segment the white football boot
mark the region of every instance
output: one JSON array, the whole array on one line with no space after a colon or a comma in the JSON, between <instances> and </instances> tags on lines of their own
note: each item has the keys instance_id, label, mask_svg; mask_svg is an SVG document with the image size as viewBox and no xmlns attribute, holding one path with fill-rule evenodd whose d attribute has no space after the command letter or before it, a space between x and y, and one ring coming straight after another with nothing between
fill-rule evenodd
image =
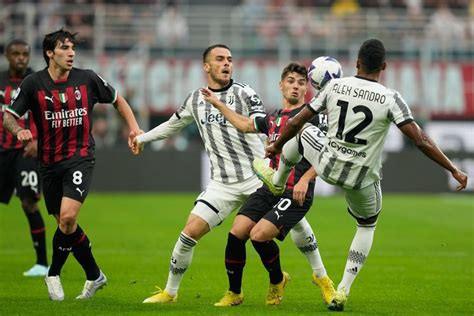
<instances>
[{"instance_id":1,"label":"white football boot","mask_svg":"<svg viewBox=\"0 0 474 316\"><path fill-rule=\"evenodd\" d=\"M61 281L59 276L46 276L45 278L45 282L47 286L49 298L53 301L63 301L64 299L64 292L62 286Z\"/></svg>"},{"instance_id":2,"label":"white football boot","mask_svg":"<svg viewBox=\"0 0 474 316\"><path fill-rule=\"evenodd\" d=\"M107 283L107 277L103 273L101 270L100 273L99 277L95 280L91 281L92 280L86 280L84 287L80 295L77 296L76 299L88 299L94 296L97 290L102 289Z\"/></svg>"}]
</instances>

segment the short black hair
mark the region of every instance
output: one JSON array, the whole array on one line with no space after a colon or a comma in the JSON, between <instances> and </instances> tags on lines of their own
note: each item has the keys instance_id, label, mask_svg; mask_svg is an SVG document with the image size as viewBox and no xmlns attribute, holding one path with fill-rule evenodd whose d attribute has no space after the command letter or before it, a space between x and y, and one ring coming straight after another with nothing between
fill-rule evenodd
<instances>
[{"instance_id":1,"label":"short black hair","mask_svg":"<svg viewBox=\"0 0 474 316\"><path fill-rule=\"evenodd\" d=\"M288 64L283 70L281 74L281 80L285 80L284 79L289 73L294 72L299 74L303 76L306 80L307 82L308 78L308 75L307 68L303 65L297 63L291 62L293 63Z\"/></svg>"},{"instance_id":2,"label":"short black hair","mask_svg":"<svg viewBox=\"0 0 474 316\"><path fill-rule=\"evenodd\" d=\"M358 58L363 66L364 70L369 73L377 72L382 70L383 63L385 62L385 48L383 44L380 40L376 39L369 39L364 42L361 46L358 54Z\"/></svg>"},{"instance_id":3,"label":"short black hair","mask_svg":"<svg viewBox=\"0 0 474 316\"><path fill-rule=\"evenodd\" d=\"M24 40L22 39L13 39L7 44L5 48L5 52L9 52L8 51L12 46L17 45L28 46L29 48L29 44Z\"/></svg>"},{"instance_id":4,"label":"short black hair","mask_svg":"<svg viewBox=\"0 0 474 316\"><path fill-rule=\"evenodd\" d=\"M221 47L219 48L224 48L230 51L230 48L224 44L215 44L206 48L203 53L203 63L207 63L206 62L207 57L210 52L211 51L215 48Z\"/></svg>"},{"instance_id":5,"label":"short black hair","mask_svg":"<svg viewBox=\"0 0 474 316\"><path fill-rule=\"evenodd\" d=\"M43 42L43 56L46 63L49 67L49 58L46 53L46 51L50 50L54 51L54 47L55 48L58 41L59 41L64 43L68 38L74 45L76 42L76 35L79 33L72 33L62 28L59 30L45 35Z\"/></svg>"}]
</instances>

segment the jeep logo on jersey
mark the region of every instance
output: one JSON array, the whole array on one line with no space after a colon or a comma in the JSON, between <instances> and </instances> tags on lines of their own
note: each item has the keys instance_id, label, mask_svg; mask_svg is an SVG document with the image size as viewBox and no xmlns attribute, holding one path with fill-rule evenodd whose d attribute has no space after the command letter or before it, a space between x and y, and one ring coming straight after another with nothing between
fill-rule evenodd
<instances>
[{"instance_id":1,"label":"jeep logo on jersey","mask_svg":"<svg viewBox=\"0 0 474 316\"><path fill-rule=\"evenodd\" d=\"M206 124L217 123L221 125L226 125L227 122L225 118L222 114L223 113L214 114L209 111L205 111L205 116L204 118L200 120L201 124Z\"/></svg>"}]
</instances>

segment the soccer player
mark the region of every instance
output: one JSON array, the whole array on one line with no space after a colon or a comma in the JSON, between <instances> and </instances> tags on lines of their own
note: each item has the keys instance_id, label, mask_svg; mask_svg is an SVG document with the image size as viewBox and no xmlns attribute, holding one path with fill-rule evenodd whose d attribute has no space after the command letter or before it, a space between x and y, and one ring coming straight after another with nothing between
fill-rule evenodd
<instances>
[{"instance_id":1,"label":"soccer player","mask_svg":"<svg viewBox=\"0 0 474 316\"><path fill-rule=\"evenodd\" d=\"M137 137L134 142L136 152L142 150L145 143L164 139L178 132L187 125L195 121L210 160L211 180L208 186L198 197L172 252L167 283L165 289L144 300L144 303L169 303L177 301L178 290L185 272L191 264L194 249L199 239L227 218L232 211L243 204L251 193L257 190L262 184L255 175L252 169L252 161L258 157L263 157L264 151L263 143L258 135L241 133L225 119L219 111L206 101L200 88L192 91L178 110L168 121ZM265 115L263 103L253 89L247 85L232 80L233 67L231 50L221 43L207 47L203 54L203 68L206 74L208 89L214 92L220 101L241 115L252 118ZM309 246L315 248L314 238L304 239L313 236L311 226L306 222L306 226L301 225L297 233L299 237L297 246L301 248Z\"/></svg>"},{"instance_id":2,"label":"soccer player","mask_svg":"<svg viewBox=\"0 0 474 316\"><path fill-rule=\"evenodd\" d=\"M246 252L245 243L250 238L255 249L261 257L262 262L269 273L270 283L266 301L267 305L275 305L280 304L284 293L284 288L289 278L288 274L281 269L278 245L273 241L274 237L282 241L290 230L292 237L299 238L294 233L293 226L302 220L307 223L304 217L311 207L313 202L315 179L316 173L307 160L303 159L293 169L286 187L283 192L279 192L280 197L276 197L266 186L262 186L250 196L235 218L232 229L229 233L225 254L225 263L229 284L229 289L215 306L232 306L241 304L244 298L241 288L243 272L246 259ZM304 107L304 98L307 90L308 74L305 66L295 63L290 63L282 71L279 87L283 97L283 108L265 116L252 119L234 112L218 99L210 89L202 89L206 100L214 106L240 131L244 133L265 133L270 141L276 139L281 132L285 129L285 125ZM316 239L313 234L314 247L306 247L307 252L313 252L317 267L312 276L314 283L320 287L325 303L329 304L334 296L335 292L333 284L327 274L318 249ZM327 129L326 116L322 114L315 117L311 123L322 129ZM277 168L280 156L276 155L271 161L271 168ZM319 140L321 149L325 140L325 134L321 131Z\"/></svg>"},{"instance_id":3,"label":"soccer player","mask_svg":"<svg viewBox=\"0 0 474 316\"><path fill-rule=\"evenodd\" d=\"M32 117L29 112L17 122L21 127L30 129L34 140L25 146L2 126L3 114L22 79L33 72L28 66L30 57L30 47L24 40L16 39L6 44L5 55L9 65L8 70L0 72L0 103L1 107L0 118L0 202L5 204L9 203L15 189L29 223L31 236L36 253L36 264L22 275L27 276L45 276L48 269L45 236L45 225L38 206L41 188L38 173L39 166L36 157L37 153L36 130Z\"/></svg>"},{"instance_id":4,"label":"soccer player","mask_svg":"<svg viewBox=\"0 0 474 316\"><path fill-rule=\"evenodd\" d=\"M382 205L381 178L382 156L384 141L391 123L396 124L403 134L410 138L424 154L450 172L453 178L460 183L456 190L465 189L468 177L454 165L413 119L410 109L399 93L378 83L381 73L386 68L384 44L376 39L369 39L361 45L358 55L356 76L331 80L314 100L294 118L276 141L266 149L268 157L272 157L281 152L285 159L281 159L279 169L272 175L268 171L264 182L276 188L284 185L293 164L302 158L297 149L300 144L305 158L310 161L317 173L323 180L339 187L344 191L349 213L357 220L357 230L351 244L342 279L337 288L337 292L328 309L336 311L342 311L349 295L351 286L362 267L370 251L378 216ZM295 139L302 126L315 115L326 110L328 114L328 140L322 152L315 147L312 141L317 136L314 128L303 129ZM260 165L262 173L267 171L264 167Z\"/></svg>"},{"instance_id":5,"label":"soccer player","mask_svg":"<svg viewBox=\"0 0 474 316\"><path fill-rule=\"evenodd\" d=\"M4 127L24 143L32 142L33 136L29 129L19 126L15 119L20 117L30 110L38 130L38 151L45 201L48 212L56 218L58 225L53 238L53 253L52 262L45 280L51 300L60 301L64 299L64 293L60 279L61 269L71 251L85 272L87 280L81 293L75 299L87 299L94 296L95 292L106 284L107 278L99 268L93 256L89 239L77 222L79 211L88 194L95 162L94 157L94 141L91 134L93 106L97 103L113 103L131 129L129 143L131 149L132 140L140 131L134 116L128 104L113 87L91 70L73 69L76 35L62 29L44 36L43 43L43 55L48 67L29 76L22 82L14 99L4 115Z\"/></svg>"}]
</instances>

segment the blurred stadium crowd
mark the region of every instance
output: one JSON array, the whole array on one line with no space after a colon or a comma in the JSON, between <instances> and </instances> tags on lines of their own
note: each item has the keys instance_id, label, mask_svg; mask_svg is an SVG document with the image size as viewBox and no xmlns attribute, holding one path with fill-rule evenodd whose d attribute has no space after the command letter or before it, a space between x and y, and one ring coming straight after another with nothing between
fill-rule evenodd
<instances>
[{"instance_id":1,"label":"blurred stadium crowd","mask_svg":"<svg viewBox=\"0 0 474 316\"><path fill-rule=\"evenodd\" d=\"M279 0L201 1L179 0L170 1L150 0L124 1L120 0L47 0L28 1L15 0L3 0L0 16L0 36L4 41L11 37L26 35L38 45L43 34L61 24L80 33L84 41L83 48L93 49L96 54L112 50L127 50L139 44L145 45L158 54L177 48L171 54L186 53L193 49L202 49L202 43L225 38L234 49L240 47L249 52L277 49L283 42L299 50L310 50L316 48L337 49L341 42L357 44L369 34L376 35L386 42L389 51L415 51L426 44L427 38L436 40L431 41L437 49L457 51L472 47L474 36L474 2L470 0L299 0L287 1Z\"/></svg>"},{"instance_id":2,"label":"blurred stadium crowd","mask_svg":"<svg viewBox=\"0 0 474 316\"><path fill-rule=\"evenodd\" d=\"M398 60L430 63L434 61L472 63L474 55L474 0L230 0L226 1L210 0L137 0L133 1L115 0L0 0L0 50L4 49L3 44L14 38L22 38L32 44L32 66L36 68L43 66L41 59L41 40L44 34L63 26L72 31L78 32L82 42L78 50L92 63L111 56L132 56L131 52L138 52L140 58L156 60L162 58L199 59L203 48L210 43L225 42L239 58L276 59L282 64L294 60L307 61L321 55L332 55L339 59L354 60L355 48L364 40L370 37L377 37L383 41L391 57ZM122 131L121 125L106 106L98 106L96 110L95 132L99 145L114 145L124 139L127 131ZM170 113L149 113L137 108L138 116L147 121L146 126L152 127L166 119ZM173 146L186 149L189 139L196 139L197 130L191 127L179 140L173 140ZM121 92L132 100L131 104L140 107L133 98L141 92L131 89L126 89ZM429 114L421 112L421 117L429 120ZM4 59L0 64L3 69L6 65Z\"/></svg>"}]
</instances>

